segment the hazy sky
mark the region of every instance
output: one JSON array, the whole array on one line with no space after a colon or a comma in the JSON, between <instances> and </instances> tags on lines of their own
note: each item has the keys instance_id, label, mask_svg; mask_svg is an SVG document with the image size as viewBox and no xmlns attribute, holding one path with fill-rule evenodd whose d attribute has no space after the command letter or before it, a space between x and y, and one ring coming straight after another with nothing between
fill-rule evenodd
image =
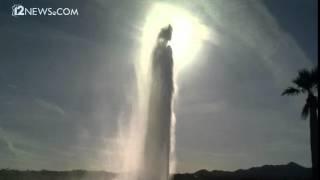
<instances>
[{"instance_id":1,"label":"hazy sky","mask_svg":"<svg viewBox=\"0 0 320 180\"><path fill-rule=\"evenodd\" d=\"M0 5L0 168L41 169L96 169L113 170L115 145L120 118L125 119L131 103L129 93L135 81L133 65L140 47L139 41L146 14L155 1L109 1L105 0L79 1L54 1L33 0L17 1L1 0ZM220 0L178 1L171 1L171 3L194 13L215 35L215 43L205 42L194 63L185 69L178 78L179 89L175 107L177 119L177 159L178 171L194 171L202 168L231 170L267 164L280 164L292 161L310 167L309 132L307 121L300 120L300 112L304 101L303 97L280 97L282 90L289 85L291 80L300 68L311 67L316 64L317 54L317 0L264 0ZM26 7L67 7L78 8L79 16L50 17L46 16L20 17L16 18L11 16L11 7L15 2L22 4Z\"/></svg>"}]
</instances>

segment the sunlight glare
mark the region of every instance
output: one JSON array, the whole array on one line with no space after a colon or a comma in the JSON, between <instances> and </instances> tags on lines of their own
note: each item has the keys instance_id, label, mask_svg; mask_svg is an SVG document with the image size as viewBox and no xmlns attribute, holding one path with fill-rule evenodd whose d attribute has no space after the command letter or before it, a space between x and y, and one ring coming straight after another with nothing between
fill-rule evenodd
<instances>
[{"instance_id":1,"label":"sunlight glare","mask_svg":"<svg viewBox=\"0 0 320 180\"><path fill-rule=\"evenodd\" d=\"M208 28L189 12L179 7L171 5L167 3L155 3L151 8L146 18L145 24L143 29L142 40L142 53L143 59L149 59L153 47L156 41L157 34L160 32L160 29L170 24L172 25L173 29L172 39L170 43L173 50L173 55L175 67L175 71L179 71L184 68L192 62L196 58L194 58L203 43L204 40L208 40L210 33Z\"/></svg>"}]
</instances>

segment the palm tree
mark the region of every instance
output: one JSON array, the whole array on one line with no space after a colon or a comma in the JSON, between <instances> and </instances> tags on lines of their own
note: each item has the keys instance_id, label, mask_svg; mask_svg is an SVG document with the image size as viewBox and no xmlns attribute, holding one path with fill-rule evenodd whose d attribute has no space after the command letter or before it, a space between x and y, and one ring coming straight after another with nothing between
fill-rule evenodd
<instances>
[{"instance_id":1,"label":"palm tree","mask_svg":"<svg viewBox=\"0 0 320 180\"><path fill-rule=\"evenodd\" d=\"M303 120L309 117L310 123L310 142L311 146L312 166L313 178L315 179L319 177L318 169L319 165L319 157L318 130L318 100L317 96L318 82L317 84L318 76L318 66L310 71L304 69L299 71L298 75L292 82L294 86L289 87L283 91L282 95L295 95L306 94L307 96L306 102L303 107L301 115Z\"/></svg>"}]
</instances>

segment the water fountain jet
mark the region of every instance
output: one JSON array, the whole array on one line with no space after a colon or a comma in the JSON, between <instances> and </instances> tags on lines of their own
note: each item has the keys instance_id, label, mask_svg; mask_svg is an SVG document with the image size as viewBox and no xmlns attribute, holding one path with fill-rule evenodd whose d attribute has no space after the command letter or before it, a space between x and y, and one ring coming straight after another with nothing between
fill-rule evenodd
<instances>
[{"instance_id":1,"label":"water fountain jet","mask_svg":"<svg viewBox=\"0 0 320 180\"><path fill-rule=\"evenodd\" d=\"M157 40L156 45L153 51L152 56L151 72L150 95L148 109L148 117L146 137L144 151L144 165L146 168L143 174L146 179L159 180L168 180L169 176L170 154L170 137L172 113L172 102L174 82L173 81L173 66L172 49L167 43L171 40L172 32L172 28L170 24L168 27L162 29L159 34Z\"/></svg>"},{"instance_id":2,"label":"water fountain jet","mask_svg":"<svg viewBox=\"0 0 320 180\"><path fill-rule=\"evenodd\" d=\"M125 150L122 151L123 155L122 160L122 173L116 180L169 180L170 158L172 151L170 147L172 143L170 136L173 133L172 120L174 116L172 109L172 103L174 87L173 70L173 63L172 50L168 43L171 39L172 33L172 28L170 24L168 27L162 28L157 37L155 45L153 49L150 53L149 63L138 61L136 65L137 83L137 99L134 114L132 114L127 135L123 138Z\"/></svg>"}]
</instances>

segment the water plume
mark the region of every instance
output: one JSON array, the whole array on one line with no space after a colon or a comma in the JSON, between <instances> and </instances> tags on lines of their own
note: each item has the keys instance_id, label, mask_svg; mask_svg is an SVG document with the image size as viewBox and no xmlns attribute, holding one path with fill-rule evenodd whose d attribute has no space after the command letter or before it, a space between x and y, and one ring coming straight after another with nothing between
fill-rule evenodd
<instances>
[{"instance_id":1,"label":"water plume","mask_svg":"<svg viewBox=\"0 0 320 180\"><path fill-rule=\"evenodd\" d=\"M155 45L151 51L143 48L144 53L149 52L149 58L137 61L136 66L137 90L137 94L128 129L126 129L127 133L121 133L120 142L122 142L122 147L120 152L122 155L121 160L121 175L116 179L121 180L168 180L173 163L169 161L174 157L174 136L170 135L174 133L174 114L172 110L173 102L174 83L173 74L173 65L172 50L168 43L171 39L172 31L170 24L168 27L161 29L156 39Z\"/></svg>"},{"instance_id":2,"label":"water plume","mask_svg":"<svg viewBox=\"0 0 320 180\"><path fill-rule=\"evenodd\" d=\"M150 94L148 109L148 117L146 137L144 151L144 159L145 173L142 174L148 179L159 180L167 180L169 176L170 154L170 136L172 113L172 99L174 83L173 82L173 64L172 51L171 47L167 45L168 41L171 40L172 28L169 24L168 28L163 28L159 33L156 45L152 54Z\"/></svg>"}]
</instances>

